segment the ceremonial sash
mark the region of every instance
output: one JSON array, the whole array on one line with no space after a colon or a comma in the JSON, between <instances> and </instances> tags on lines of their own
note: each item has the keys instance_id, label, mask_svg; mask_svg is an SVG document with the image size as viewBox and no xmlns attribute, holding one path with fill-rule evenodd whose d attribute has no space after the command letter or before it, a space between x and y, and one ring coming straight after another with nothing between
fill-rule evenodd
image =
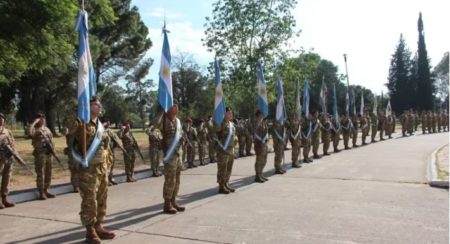
<instances>
[{"instance_id":1,"label":"ceremonial sash","mask_svg":"<svg viewBox=\"0 0 450 244\"><path fill-rule=\"evenodd\" d=\"M86 157L83 157L75 151L72 144L72 156L75 162L79 164L84 168L88 168L89 164L89 163L95 155L100 144L102 140L102 135L104 131L104 128L102 124L98 118L97 122L97 126L95 135L93 140L86 153Z\"/></svg>"},{"instance_id":2,"label":"ceremonial sash","mask_svg":"<svg viewBox=\"0 0 450 244\"><path fill-rule=\"evenodd\" d=\"M262 139L256 132L255 134L255 138L259 141L264 144L268 141L267 140L268 134L266 129L264 137Z\"/></svg>"},{"instance_id":3,"label":"ceremonial sash","mask_svg":"<svg viewBox=\"0 0 450 244\"><path fill-rule=\"evenodd\" d=\"M164 164L170 163L170 161L180 141L181 137L181 129L182 131L181 123L177 117L176 120L176 129L174 138L163 160Z\"/></svg>"},{"instance_id":4,"label":"ceremonial sash","mask_svg":"<svg viewBox=\"0 0 450 244\"><path fill-rule=\"evenodd\" d=\"M232 122L230 122L230 128L229 126L227 137L225 141L225 145L223 145L220 141L216 139L216 140L218 144L222 149L224 152L228 148L230 141L231 143L232 134L233 134L232 132L234 127Z\"/></svg>"},{"instance_id":5,"label":"ceremonial sash","mask_svg":"<svg viewBox=\"0 0 450 244\"><path fill-rule=\"evenodd\" d=\"M309 122L309 126L308 131L306 135L303 133L302 134L303 138L305 139L309 139L312 129L312 124L313 123Z\"/></svg>"},{"instance_id":6,"label":"ceremonial sash","mask_svg":"<svg viewBox=\"0 0 450 244\"><path fill-rule=\"evenodd\" d=\"M277 137L280 141L284 141L285 137L285 128L283 128L283 133L282 137L274 127L274 130Z\"/></svg>"},{"instance_id":7,"label":"ceremonial sash","mask_svg":"<svg viewBox=\"0 0 450 244\"><path fill-rule=\"evenodd\" d=\"M295 135L294 134L293 135L291 131L291 135L290 135L293 140L294 140L299 136L301 129L301 127L299 126L297 131Z\"/></svg>"}]
</instances>

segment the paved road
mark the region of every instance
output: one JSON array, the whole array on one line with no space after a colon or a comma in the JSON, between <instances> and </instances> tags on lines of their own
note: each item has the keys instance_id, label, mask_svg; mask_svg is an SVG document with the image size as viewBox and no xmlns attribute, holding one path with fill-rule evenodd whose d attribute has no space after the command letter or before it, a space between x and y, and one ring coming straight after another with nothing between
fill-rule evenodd
<instances>
[{"instance_id":1,"label":"paved road","mask_svg":"<svg viewBox=\"0 0 450 244\"><path fill-rule=\"evenodd\" d=\"M287 174L273 176L273 154L270 154L266 173L270 180L264 184L253 183L253 170L254 156L236 160L231 184L237 188L237 192L230 195L217 195L215 164L182 172L181 202L187 206L187 212L172 216L161 214L163 178L151 178L110 188L106 226L116 229L118 236L112 243L449 243L449 198L447 190L428 187L426 183L426 169L430 154L437 148L448 143L448 133L392 139L325 157L299 169L289 169ZM77 194L65 194L51 200L26 202L9 209L0 210L0 243L81 243L84 238L84 230L80 224L78 215L80 198ZM286 159L290 158L291 151L286 151Z\"/></svg>"}]
</instances>

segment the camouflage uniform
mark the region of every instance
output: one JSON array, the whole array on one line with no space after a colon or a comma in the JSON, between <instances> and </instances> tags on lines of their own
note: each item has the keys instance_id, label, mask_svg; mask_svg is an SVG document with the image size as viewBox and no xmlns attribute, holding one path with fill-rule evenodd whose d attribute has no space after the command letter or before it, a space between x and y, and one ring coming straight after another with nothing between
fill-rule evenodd
<instances>
[{"instance_id":1,"label":"camouflage uniform","mask_svg":"<svg viewBox=\"0 0 450 244\"><path fill-rule=\"evenodd\" d=\"M342 130L343 140L344 144L344 148L346 149L350 149L349 145L348 147L351 132L352 128L352 124L350 119L349 119L347 115L341 120Z\"/></svg>"},{"instance_id":2,"label":"camouflage uniform","mask_svg":"<svg viewBox=\"0 0 450 244\"><path fill-rule=\"evenodd\" d=\"M396 122L394 122L392 117L390 114L389 117L388 115L386 119L385 130L386 136L388 136L388 138L392 138L392 130L393 126L392 125Z\"/></svg>"},{"instance_id":3,"label":"camouflage uniform","mask_svg":"<svg viewBox=\"0 0 450 244\"><path fill-rule=\"evenodd\" d=\"M35 166L35 170L37 175L36 183L38 191L40 192L40 199L45 199L48 197L54 197L54 195L48 193L48 188L50 187L52 174L52 168L53 156L50 147L54 147L52 140L53 136L50 130L44 125L39 127L35 126L31 126L29 133L32 139L32 144L34 148L33 153ZM53 145L48 145L47 143L51 143Z\"/></svg>"},{"instance_id":4,"label":"camouflage uniform","mask_svg":"<svg viewBox=\"0 0 450 244\"><path fill-rule=\"evenodd\" d=\"M115 164L115 156L114 149L119 145L115 144L119 142L119 138L117 138L117 135L109 128L105 128L105 132L110 138L109 150L110 152L110 165L108 170L109 172L108 177L109 185L117 185L113 178L114 175L113 172Z\"/></svg>"},{"instance_id":5,"label":"camouflage uniform","mask_svg":"<svg viewBox=\"0 0 450 244\"><path fill-rule=\"evenodd\" d=\"M442 128L443 122L442 118L441 113L436 113L437 119L437 131L440 132L441 132Z\"/></svg>"},{"instance_id":6,"label":"camouflage uniform","mask_svg":"<svg viewBox=\"0 0 450 244\"><path fill-rule=\"evenodd\" d=\"M243 157L245 156L244 152L245 152L246 141L245 122L243 119L238 119L236 124L235 124L239 147L239 157Z\"/></svg>"},{"instance_id":7,"label":"camouflage uniform","mask_svg":"<svg viewBox=\"0 0 450 244\"><path fill-rule=\"evenodd\" d=\"M373 113L371 113L370 117L371 125L370 123L371 127L371 142L375 142L375 138L377 133L378 126L379 120L378 122L378 117Z\"/></svg>"},{"instance_id":8,"label":"camouflage uniform","mask_svg":"<svg viewBox=\"0 0 450 244\"><path fill-rule=\"evenodd\" d=\"M331 138L333 142L333 144L334 152L338 152L340 151L338 148L340 138L341 128L342 130L339 120L339 118L335 118L333 117L331 121Z\"/></svg>"},{"instance_id":9,"label":"camouflage uniform","mask_svg":"<svg viewBox=\"0 0 450 244\"><path fill-rule=\"evenodd\" d=\"M408 122L408 113L410 112L405 112L401 117L400 122L401 120L402 130L402 136L406 136Z\"/></svg>"},{"instance_id":10,"label":"camouflage uniform","mask_svg":"<svg viewBox=\"0 0 450 244\"><path fill-rule=\"evenodd\" d=\"M206 126L208 134L207 139L208 137L208 147L209 163L214 163L216 160L215 142L214 139L214 124L212 118L211 118L206 122Z\"/></svg>"},{"instance_id":11,"label":"camouflage uniform","mask_svg":"<svg viewBox=\"0 0 450 244\"><path fill-rule=\"evenodd\" d=\"M320 142L320 132L321 124L318 119L318 118L313 117L312 122L311 141L312 150L313 154L313 158L317 159L321 157L318 154L318 150Z\"/></svg>"},{"instance_id":12,"label":"camouflage uniform","mask_svg":"<svg viewBox=\"0 0 450 244\"><path fill-rule=\"evenodd\" d=\"M301 135L302 138L301 141L303 149L303 162L305 163L309 163L313 161L309 158L309 153L311 149L311 145L312 125L311 119L304 116L302 116L301 125L302 132Z\"/></svg>"},{"instance_id":13,"label":"camouflage uniform","mask_svg":"<svg viewBox=\"0 0 450 244\"><path fill-rule=\"evenodd\" d=\"M392 117L393 121L392 128L391 132L394 133L395 133L397 118L395 114L396 113L392 111Z\"/></svg>"},{"instance_id":14,"label":"camouflage uniform","mask_svg":"<svg viewBox=\"0 0 450 244\"><path fill-rule=\"evenodd\" d=\"M428 111L427 116L427 127L428 133L433 133L432 124L432 115L431 111Z\"/></svg>"},{"instance_id":15,"label":"camouflage uniform","mask_svg":"<svg viewBox=\"0 0 450 244\"><path fill-rule=\"evenodd\" d=\"M5 203L6 198L9 193L8 187L12 173L12 168L13 170L12 163L13 163L12 158L8 153L1 148L1 145L9 144L14 149L14 139L13 135L10 130L6 129L3 125L0 129L0 170L2 178L0 192L2 199L0 203L0 209L3 209L5 207L11 207L15 204L7 202L10 204Z\"/></svg>"},{"instance_id":16,"label":"camouflage uniform","mask_svg":"<svg viewBox=\"0 0 450 244\"><path fill-rule=\"evenodd\" d=\"M285 144L284 146L285 138L285 130L284 125L281 124L277 121L275 121L273 126L272 133L273 143L275 156L274 161L275 174L283 174L286 172L283 170L282 163L281 165L283 158L284 154L284 150Z\"/></svg>"},{"instance_id":17,"label":"camouflage uniform","mask_svg":"<svg viewBox=\"0 0 450 244\"><path fill-rule=\"evenodd\" d=\"M351 116L352 128L351 132L352 142L352 146L354 147L358 147L357 142L358 135L359 123L357 115L355 115L355 114Z\"/></svg>"},{"instance_id":18,"label":"camouflage uniform","mask_svg":"<svg viewBox=\"0 0 450 244\"><path fill-rule=\"evenodd\" d=\"M366 145L366 137L368 136L370 129L370 120L367 114L366 113L361 117L360 121L360 125L362 136L362 145Z\"/></svg>"},{"instance_id":19,"label":"camouflage uniform","mask_svg":"<svg viewBox=\"0 0 450 244\"><path fill-rule=\"evenodd\" d=\"M386 122L386 118L382 112L379 112L378 115L378 125L379 135L380 141L385 140L384 137L385 126Z\"/></svg>"},{"instance_id":20,"label":"camouflage uniform","mask_svg":"<svg viewBox=\"0 0 450 244\"><path fill-rule=\"evenodd\" d=\"M301 163L298 161L301 148L301 129L299 120L294 116L291 116L289 124L290 124L289 136L292 147L292 155L291 153L292 166L293 168L297 168L301 167Z\"/></svg>"},{"instance_id":21,"label":"camouflage uniform","mask_svg":"<svg viewBox=\"0 0 450 244\"><path fill-rule=\"evenodd\" d=\"M217 137L218 143L216 143L217 159L217 182L219 185L219 193L227 194L235 190L229 185L229 181L232 173L232 169L234 161L234 146L235 142L236 130L232 122L224 120L220 126L215 126L215 133ZM225 146L226 139L230 136L229 133L232 133L230 138L231 138L227 148L221 148L221 145Z\"/></svg>"},{"instance_id":22,"label":"camouflage uniform","mask_svg":"<svg viewBox=\"0 0 450 244\"><path fill-rule=\"evenodd\" d=\"M329 145L330 147L331 135L331 123L329 117L330 116L326 113L321 115L321 125L322 123L321 130L321 138L323 145L323 155L331 155L328 153Z\"/></svg>"},{"instance_id":23,"label":"camouflage uniform","mask_svg":"<svg viewBox=\"0 0 450 244\"><path fill-rule=\"evenodd\" d=\"M414 131L417 131L418 127L420 123L420 118L417 112L415 112L414 114L413 112L414 120Z\"/></svg>"},{"instance_id":24,"label":"camouflage uniform","mask_svg":"<svg viewBox=\"0 0 450 244\"><path fill-rule=\"evenodd\" d=\"M151 169L154 177L162 176L161 175L159 171L159 167L162 160L162 150L161 146L162 140L162 135L160 131L153 126L152 126L146 130L146 134L148 135L149 145L149 153L151 164Z\"/></svg>"},{"instance_id":25,"label":"camouflage uniform","mask_svg":"<svg viewBox=\"0 0 450 244\"><path fill-rule=\"evenodd\" d=\"M414 131L414 117L415 117L412 113L408 113L407 116L408 116L407 123L407 131L409 135L412 135Z\"/></svg>"},{"instance_id":26,"label":"camouflage uniform","mask_svg":"<svg viewBox=\"0 0 450 244\"><path fill-rule=\"evenodd\" d=\"M198 148L200 165L206 165L205 157L206 151L205 147L207 146L208 132L208 131L204 123L205 122L201 122L197 131L198 143Z\"/></svg>"},{"instance_id":27,"label":"camouflage uniform","mask_svg":"<svg viewBox=\"0 0 450 244\"><path fill-rule=\"evenodd\" d=\"M256 156L255 165L255 182L259 182L261 183L269 180L263 176L263 170L267 162L267 158L268 148L267 144L268 136L268 130L265 119L260 115L257 119L254 127L255 129L254 144L254 148Z\"/></svg>"},{"instance_id":28,"label":"camouflage uniform","mask_svg":"<svg viewBox=\"0 0 450 244\"><path fill-rule=\"evenodd\" d=\"M68 124L70 120L68 118L64 123L63 133L65 137L66 141L66 148L64 148L64 154L67 155L68 159L68 168L70 172L70 181L73 187L74 191L75 192L79 192L78 186L77 185L76 172L77 168L74 161L73 162L72 153L72 147L74 142L74 138L73 136L69 134L69 127L68 129L69 124Z\"/></svg>"},{"instance_id":29,"label":"camouflage uniform","mask_svg":"<svg viewBox=\"0 0 450 244\"><path fill-rule=\"evenodd\" d=\"M421 117L422 125L422 133L425 134L427 130L428 124L427 115L425 111L422 111Z\"/></svg>"},{"instance_id":30,"label":"camouflage uniform","mask_svg":"<svg viewBox=\"0 0 450 244\"><path fill-rule=\"evenodd\" d=\"M137 146L133 139L133 137L130 130L126 131L123 127L118 133L118 137L122 140L122 143L124 148L127 153L123 155L124 159L125 169L125 173L127 178L127 182L133 182L137 180L134 177L134 172L136 157L136 148Z\"/></svg>"},{"instance_id":31,"label":"camouflage uniform","mask_svg":"<svg viewBox=\"0 0 450 244\"><path fill-rule=\"evenodd\" d=\"M192 168L197 166L194 164L195 154L195 143L197 139L197 132L195 128L191 124L187 123L189 124L184 127L184 132L185 138L184 136L185 142L185 147L186 151L188 168Z\"/></svg>"},{"instance_id":32,"label":"camouflage uniform","mask_svg":"<svg viewBox=\"0 0 450 244\"><path fill-rule=\"evenodd\" d=\"M245 140L246 144L245 149L247 157L248 156L253 155L251 152L251 150L253 142L253 127L252 123L250 119L247 119L246 118L244 127L245 131Z\"/></svg>"}]
</instances>

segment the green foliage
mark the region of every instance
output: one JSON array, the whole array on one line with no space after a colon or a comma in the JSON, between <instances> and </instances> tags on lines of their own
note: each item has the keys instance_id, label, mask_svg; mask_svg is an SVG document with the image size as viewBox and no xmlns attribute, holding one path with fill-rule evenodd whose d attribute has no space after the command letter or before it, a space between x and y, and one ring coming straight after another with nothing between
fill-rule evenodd
<instances>
[{"instance_id":1,"label":"green foliage","mask_svg":"<svg viewBox=\"0 0 450 244\"><path fill-rule=\"evenodd\" d=\"M442 109L443 107L448 108L449 86L449 52L446 52L437 66L433 69L433 73L432 74L435 78L436 92L436 96L438 100L437 102L438 104L437 109Z\"/></svg>"},{"instance_id":2,"label":"green foliage","mask_svg":"<svg viewBox=\"0 0 450 244\"><path fill-rule=\"evenodd\" d=\"M434 91L433 86L433 81L431 77L429 59L427 53L425 41L424 30L422 18L422 14L420 12L419 16L418 25L419 38L418 43L418 48L417 55L418 53L417 66L417 77L414 77L417 79L418 85L417 84L418 91L416 95L417 101L417 109L422 110L429 110L433 109L433 104L434 100L433 95Z\"/></svg>"}]
</instances>

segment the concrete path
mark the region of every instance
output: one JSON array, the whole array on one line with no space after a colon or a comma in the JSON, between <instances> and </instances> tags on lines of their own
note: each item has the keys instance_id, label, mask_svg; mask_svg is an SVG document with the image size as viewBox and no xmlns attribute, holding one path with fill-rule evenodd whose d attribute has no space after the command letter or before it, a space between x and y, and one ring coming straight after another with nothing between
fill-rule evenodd
<instances>
[{"instance_id":1,"label":"concrete path","mask_svg":"<svg viewBox=\"0 0 450 244\"><path fill-rule=\"evenodd\" d=\"M109 188L108 210L106 226L115 229L118 236L112 243L400 243L449 243L449 201L448 190L429 187L427 183L427 165L431 152L448 143L447 133L393 139L327 156L299 169L288 168L287 174L273 176L273 154L269 155L266 173L270 180L262 184L253 182L254 156L235 160L231 185L237 188L237 192L229 195L218 195L216 183L216 165L212 164L182 172L182 183L179 200L187 206L187 211L173 216L162 214L162 177L142 180ZM79 220L80 197L76 194L63 194L52 200L24 202L13 208L0 210L0 243L82 243L84 238L84 231ZM290 151L286 151L286 161L290 161Z\"/></svg>"}]
</instances>

